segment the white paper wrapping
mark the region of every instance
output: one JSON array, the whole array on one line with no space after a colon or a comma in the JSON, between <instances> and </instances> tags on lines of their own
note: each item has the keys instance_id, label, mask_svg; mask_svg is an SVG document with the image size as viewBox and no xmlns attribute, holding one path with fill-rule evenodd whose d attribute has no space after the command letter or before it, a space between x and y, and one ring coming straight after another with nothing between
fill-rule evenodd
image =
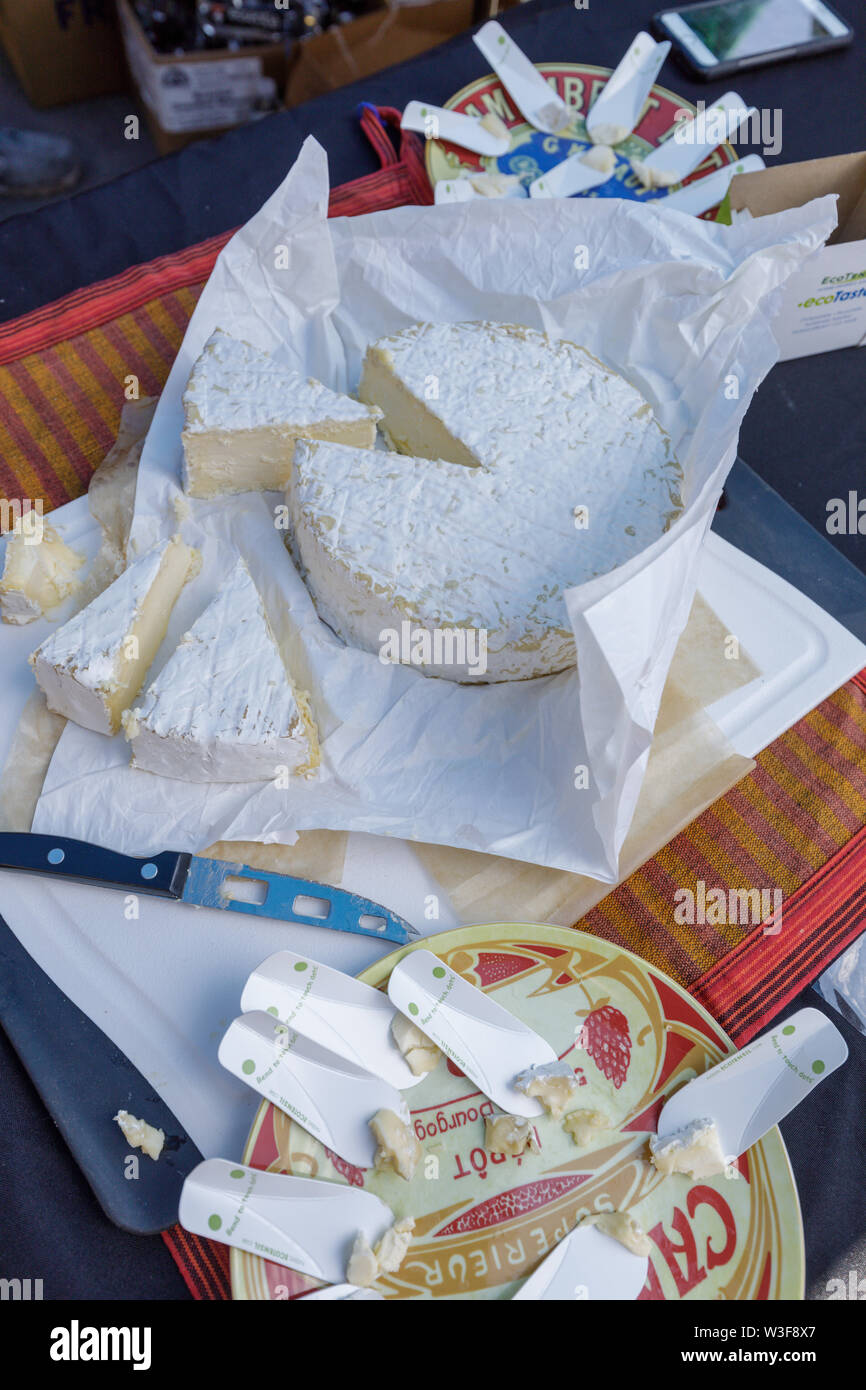
<instances>
[{"instance_id":1,"label":"white paper wrapping","mask_svg":"<svg viewBox=\"0 0 866 1390\"><path fill-rule=\"evenodd\" d=\"M751 395L778 355L769 325L775 290L827 236L835 221L833 198L729 228L614 199L487 202L431 208L410 207L328 222L326 155L310 138L283 184L223 251L189 325L143 451L131 545L139 552L177 529L181 458L182 391L207 337L217 325L340 390L355 388L367 342L420 320L516 321L579 342L628 377L647 396L674 443L686 474L684 512L668 533L628 564L566 594L581 670L528 682L466 688L346 647L320 620L273 523L274 493L181 504L184 537L203 551L203 572L181 597L153 671L159 669L241 551L250 568L298 686L309 691L322 738L323 766L316 781L297 779L288 791L269 784L191 786L128 768L128 745L67 725L50 767L32 829L70 834L130 853L202 848L220 838L290 842L301 828L350 829L475 849L616 881L618 855L635 809L668 665L693 600L698 552L735 451L739 425ZM589 766L589 787L575 789L575 767Z\"/></svg>"}]
</instances>

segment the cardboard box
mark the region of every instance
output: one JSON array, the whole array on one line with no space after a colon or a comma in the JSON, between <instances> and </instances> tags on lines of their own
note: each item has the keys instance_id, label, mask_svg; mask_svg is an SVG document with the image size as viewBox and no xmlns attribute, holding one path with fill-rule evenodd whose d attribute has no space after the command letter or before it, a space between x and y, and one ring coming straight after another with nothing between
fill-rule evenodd
<instances>
[{"instance_id":1,"label":"cardboard box","mask_svg":"<svg viewBox=\"0 0 866 1390\"><path fill-rule=\"evenodd\" d=\"M757 217L801 205L824 194L838 194L838 226L824 247L812 257L805 268L786 283L782 310L773 325L783 360L849 347L866 345L866 151L772 168L733 177L729 193L732 212L745 209Z\"/></svg>"},{"instance_id":2,"label":"cardboard box","mask_svg":"<svg viewBox=\"0 0 866 1390\"><path fill-rule=\"evenodd\" d=\"M348 23L298 41L291 57L285 93L286 106L294 106L411 58L468 29L475 21L475 0L435 0L428 4L411 4L380 9Z\"/></svg>"},{"instance_id":3,"label":"cardboard box","mask_svg":"<svg viewBox=\"0 0 866 1390\"><path fill-rule=\"evenodd\" d=\"M126 88L127 78L113 0L0 0L0 38L20 82L32 104L37 107L48 107L114 92Z\"/></svg>"},{"instance_id":4,"label":"cardboard box","mask_svg":"<svg viewBox=\"0 0 866 1390\"><path fill-rule=\"evenodd\" d=\"M126 57L155 142L161 154L170 153L193 140L221 133L252 118L256 110L279 95L287 71L286 47L282 42L248 46L236 51L212 50L179 55L161 55L153 48L127 0L118 0L118 14Z\"/></svg>"}]
</instances>

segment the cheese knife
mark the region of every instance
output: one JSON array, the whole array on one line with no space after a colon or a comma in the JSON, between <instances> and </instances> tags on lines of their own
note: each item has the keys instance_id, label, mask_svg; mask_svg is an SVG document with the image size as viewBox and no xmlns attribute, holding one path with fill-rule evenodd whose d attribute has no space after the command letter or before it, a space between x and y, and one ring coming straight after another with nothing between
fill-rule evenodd
<instances>
[{"instance_id":1,"label":"cheese knife","mask_svg":"<svg viewBox=\"0 0 866 1390\"><path fill-rule=\"evenodd\" d=\"M551 1045L496 1001L445 965L443 961L427 949L413 950L396 964L388 980L388 996L395 1007L414 1023L494 1102L507 1113L531 1119L543 1113L543 1104L514 1087L515 1076L530 1067L559 1061Z\"/></svg>"},{"instance_id":2,"label":"cheese knife","mask_svg":"<svg viewBox=\"0 0 866 1390\"><path fill-rule=\"evenodd\" d=\"M493 20L487 22L471 37L527 121L538 129L549 134L555 134L567 127L579 113L564 102L499 23Z\"/></svg>"},{"instance_id":3,"label":"cheese knife","mask_svg":"<svg viewBox=\"0 0 866 1390\"><path fill-rule=\"evenodd\" d=\"M417 132L430 138L449 142L484 156L498 157L507 153L510 147L510 136L498 136L483 126L482 117L468 116L442 107L411 100L403 111L400 128Z\"/></svg>"},{"instance_id":4,"label":"cheese knife","mask_svg":"<svg viewBox=\"0 0 866 1390\"><path fill-rule=\"evenodd\" d=\"M543 1301L629 1301L637 1299L646 1281L648 1266L648 1257L635 1255L618 1241L591 1226L580 1225L561 1241L514 1294L514 1300Z\"/></svg>"},{"instance_id":5,"label":"cheese knife","mask_svg":"<svg viewBox=\"0 0 866 1390\"><path fill-rule=\"evenodd\" d=\"M216 1157L201 1162L186 1178L180 1197L179 1220L186 1231L265 1257L278 1264L335 1285L343 1284L355 1234L361 1231L372 1246L381 1239L394 1220L394 1213L379 1197L360 1188L330 1181L264 1171Z\"/></svg>"},{"instance_id":6,"label":"cheese knife","mask_svg":"<svg viewBox=\"0 0 866 1390\"><path fill-rule=\"evenodd\" d=\"M758 154L749 154L732 165L728 165L668 194L654 206L698 216L721 203L726 194L734 176L741 173L756 172L766 167L763 159Z\"/></svg>"},{"instance_id":7,"label":"cheese knife","mask_svg":"<svg viewBox=\"0 0 866 1390\"><path fill-rule=\"evenodd\" d=\"M250 975L241 993L241 1010L246 1014L263 1010L324 1048L387 1082L398 1091L408 1090L423 1080L425 1075L413 1073L390 1032L397 1012L385 993L323 963L282 949L268 957Z\"/></svg>"},{"instance_id":8,"label":"cheese knife","mask_svg":"<svg viewBox=\"0 0 866 1390\"><path fill-rule=\"evenodd\" d=\"M347 1162L359 1168L373 1168L377 1146L368 1122L381 1109L397 1112L408 1124L409 1114L398 1091L387 1082L293 1030L264 1011L253 1011L236 1018L225 1032L218 1049L219 1061L224 1068L290 1117L316 1139Z\"/></svg>"},{"instance_id":9,"label":"cheese knife","mask_svg":"<svg viewBox=\"0 0 866 1390\"><path fill-rule=\"evenodd\" d=\"M403 945L419 935L415 928L387 908L348 891L315 882L186 853L167 851L145 858L134 858L75 839L20 832L1 832L0 837L0 868L161 897L195 906L227 910L362 935Z\"/></svg>"},{"instance_id":10,"label":"cheese knife","mask_svg":"<svg viewBox=\"0 0 866 1390\"><path fill-rule=\"evenodd\" d=\"M638 124L655 80L671 46L669 41L657 42L646 32L640 30L586 115L586 127L591 139L596 143L616 144L625 139Z\"/></svg>"},{"instance_id":11,"label":"cheese knife","mask_svg":"<svg viewBox=\"0 0 866 1390\"><path fill-rule=\"evenodd\" d=\"M843 1036L828 1017L815 1008L804 1008L778 1023L754 1041L685 1084L668 1099L660 1113L657 1129L659 1139L666 1139L706 1117L716 1125L721 1150L731 1161L751 1148L847 1059L848 1049Z\"/></svg>"}]
</instances>

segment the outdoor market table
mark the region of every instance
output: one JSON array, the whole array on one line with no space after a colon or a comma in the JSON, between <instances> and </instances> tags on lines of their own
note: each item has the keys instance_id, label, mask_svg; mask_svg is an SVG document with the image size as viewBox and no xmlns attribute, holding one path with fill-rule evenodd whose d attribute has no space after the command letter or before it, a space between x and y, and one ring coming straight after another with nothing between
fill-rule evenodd
<instances>
[{"instance_id":1,"label":"outdoor market table","mask_svg":"<svg viewBox=\"0 0 866 1390\"><path fill-rule=\"evenodd\" d=\"M440 103L484 71L483 59L466 35L422 57L295 109L162 160L112 183L0 225L0 320L10 320L81 288L230 230L252 215L278 183L309 133L327 149L333 186L372 171L377 163L357 121L360 101L401 108L412 96ZM825 537L826 503L863 483L866 416L863 358L853 349L776 366L750 407L741 435L741 452L751 467L736 465L728 487L729 506L716 517L720 533L804 590L866 640L866 557L866 536ZM0 1031L0 1276L43 1279L45 1298L184 1298L190 1295L162 1240L125 1235L106 1221L3 1035ZM866 1039L834 1015L850 1046L850 1061L781 1126L797 1178L805 1225L808 1297L827 1298L829 1280L866 1277ZM850 50L803 63L758 70L735 83L747 102L782 113L782 161L789 162L866 148L866 109L861 42ZM628 0L581 9L550 0L532 0L503 20L534 61L568 58L611 67L656 7ZM722 88L694 83L669 61L658 80L693 101L716 96ZM859 17L853 0L840 0L836 7L855 24ZM781 1016L818 998L809 990L787 1005Z\"/></svg>"}]
</instances>

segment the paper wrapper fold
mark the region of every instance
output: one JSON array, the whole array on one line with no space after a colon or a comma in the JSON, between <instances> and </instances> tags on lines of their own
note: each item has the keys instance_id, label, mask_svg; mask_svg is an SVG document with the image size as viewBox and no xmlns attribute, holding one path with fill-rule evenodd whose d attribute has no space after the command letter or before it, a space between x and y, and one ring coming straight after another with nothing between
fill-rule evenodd
<instances>
[{"instance_id":1,"label":"paper wrapper fold","mask_svg":"<svg viewBox=\"0 0 866 1390\"><path fill-rule=\"evenodd\" d=\"M735 753L704 707L750 682L759 673L750 656L742 651L735 661L725 656L725 628L700 596L696 597L685 631L677 647L665 687L646 773L631 826L620 859L620 882L628 877L754 767L754 761ZM420 858L441 887L461 925L511 921L546 922L571 927L608 894L611 887L589 877L516 862L508 864L497 857L424 844L415 848Z\"/></svg>"}]
</instances>

